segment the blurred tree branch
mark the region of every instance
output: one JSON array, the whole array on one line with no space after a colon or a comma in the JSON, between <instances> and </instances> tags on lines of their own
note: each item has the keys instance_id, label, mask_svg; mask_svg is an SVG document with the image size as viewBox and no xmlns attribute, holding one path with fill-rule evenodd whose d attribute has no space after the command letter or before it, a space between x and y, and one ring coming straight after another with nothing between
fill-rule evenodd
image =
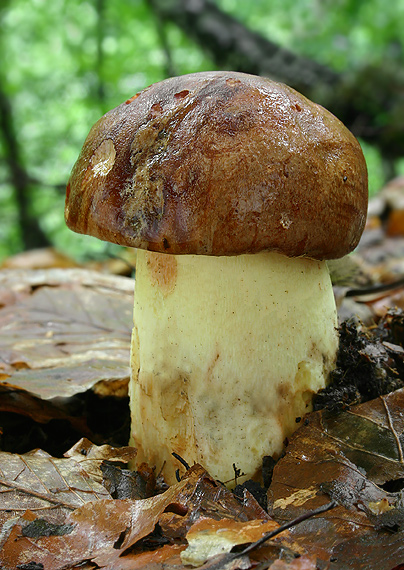
<instances>
[{"instance_id":1,"label":"blurred tree branch","mask_svg":"<svg viewBox=\"0 0 404 570\"><path fill-rule=\"evenodd\" d=\"M102 108L105 106L105 87L103 77L104 55L103 45L105 34L105 0L96 0L97 25L96 26L96 59L97 87L97 96ZM107 111L104 108L103 112Z\"/></svg>"},{"instance_id":2,"label":"blurred tree branch","mask_svg":"<svg viewBox=\"0 0 404 570\"><path fill-rule=\"evenodd\" d=\"M218 67L270 77L288 84L312 99L325 106L343 121L356 135L378 146L385 159L390 160L404 155L404 73L400 66L392 61L381 68L366 67L359 71L340 74L314 61L296 54L271 42L259 34L251 31L233 17L222 11L211 0L149 0L154 11L164 21L172 21L207 52Z\"/></svg>"},{"instance_id":3,"label":"blurred tree branch","mask_svg":"<svg viewBox=\"0 0 404 570\"><path fill-rule=\"evenodd\" d=\"M339 79L338 74L323 66L307 58L297 56L292 52L266 39L259 34L251 31L232 16L225 13L209 0L149 0L149 3L158 17L163 21L172 21L205 50L218 66L228 69L260 75L269 75L289 84L294 84L296 89L303 91L312 88L320 82L324 84L335 85Z\"/></svg>"}]
</instances>

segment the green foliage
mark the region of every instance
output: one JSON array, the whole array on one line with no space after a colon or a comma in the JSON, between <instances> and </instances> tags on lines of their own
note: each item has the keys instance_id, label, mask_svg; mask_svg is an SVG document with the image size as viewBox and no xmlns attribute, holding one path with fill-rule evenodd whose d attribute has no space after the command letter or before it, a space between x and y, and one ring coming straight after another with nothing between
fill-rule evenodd
<instances>
[{"instance_id":1,"label":"green foliage","mask_svg":"<svg viewBox=\"0 0 404 570\"><path fill-rule=\"evenodd\" d=\"M273 41L325 64L337 71L342 71L365 64L381 64L385 58L398 57L402 49L402 24L404 16L404 3L400 0L343 0L255 0L253 5L243 0L215 0L218 6L242 20L245 24Z\"/></svg>"},{"instance_id":2,"label":"green foliage","mask_svg":"<svg viewBox=\"0 0 404 570\"><path fill-rule=\"evenodd\" d=\"M191 40L172 24L161 26L146 0L9 0L0 6L0 87L11 102L15 134L19 145L22 165L31 179L29 209L39 219L42 230L58 248L74 256L92 255L105 249L105 245L90 238L75 235L65 228L63 219L64 197L63 187L91 125L104 113L149 84L164 78L170 69L179 74L215 68L213 64ZM361 66L365 62L379 64L386 57L394 57L400 43L404 6L399 0L337 1L256 0L253 4L244 0L217 0L217 4L250 27L278 43L341 71ZM6 143L0 135L0 259L23 248L18 226L19 210L8 167ZM379 188L383 180L381 161L374 149L365 149L370 165L372 192ZM163 41L170 47L168 54Z\"/></svg>"},{"instance_id":3,"label":"green foliage","mask_svg":"<svg viewBox=\"0 0 404 570\"><path fill-rule=\"evenodd\" d=\"M387 62L398 61L403 57L402 24L404 17L404 3L400 0L393 0L387 3L383 0L301 0L255 0L253 10L251 3L240 0L214 0L219 7L241 20L250 28L282 46L319 62L340 73L358 70L370 66L385 68ZM381 187L386 180L381 156L376 149L361 141L369 171L369 185L370 195L374 195ZM395 166L398 173L404 173L404 160L400 160ZM384 86L379 84L379 89L385 93ZM378 118L383 123L383 117Z\"/></svg>"},{"instance_id":4,"label":"green foliage","mask_svg":"<svg viewBox=\"0 0 404 570\"><path fill-rule=\"evenodd\" d=\"M66 184L72 166L91 126L101 115L148 85L165 77L165 56L158 36L155 18L144 1L56 0L49 2L42 0L11 0L0 14L1 33L0 38L1 59L5 64L0 74L6 94L12 102L14 123L25 167L31 177L41 182L31 187L31 209L39 219L42 228L57 247L75 256L90 255L106 248L99 241L75 235L64 227L64 190L53 186ZM6 255L20 250L22 246L17 224L17 206L5 163L0 159L0 259ZM212 68L212 64L206 59L199 49L174 27L167 30L174 65L178 74Z\"/></svg>"}]
</instances>

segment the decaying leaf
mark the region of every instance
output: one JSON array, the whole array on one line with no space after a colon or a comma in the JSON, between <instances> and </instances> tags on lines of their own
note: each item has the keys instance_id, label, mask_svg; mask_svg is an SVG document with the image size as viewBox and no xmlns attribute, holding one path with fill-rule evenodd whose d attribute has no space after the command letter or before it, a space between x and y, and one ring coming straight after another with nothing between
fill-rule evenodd
<instances>
[{"instance_id":1,"label":"decaying leaf","mask_svg":"<svg viewBox=\"0 0 404 570\"><path fill-rule=\"evenodd\" d=\"M4 524L28 510L40 517L45 517L49 523L63 523L67 513L72 511L89 501L96 501L111 497L105 488L91 477L81 464L70 458L60 459L52 457L44 451L38 450L22 455L0 452L0 522Z\"/></svg>"},{"instance_id":2,"label":"decaying leaf","mask_svg":"<svg viewBox=\"0 0 404 570\"><path fill-rule=\"evenodd\" d=\"M64 270L52 269L35 271L5 270L0 272L0 298L4 306L0 310L0 379L26 390L44 399L59 397L68 397L95 387L107 394L116 393L126 394L129 371L130 340L132 321L133 280L121 277L114 277L79 269Z\"/></svg>"},{"instance_id":3,"label":"decaying leaf","mask_svg":"<svg viewBox=\"0 0 404 570\"><path fill-rule=\"evenodd\" d=\"M291 532L293 539L310 553L317 556L319 568L351 569L374 568L381 570L391 570L397 562L404 562L403 490L404 470L404 389L341 412L317 412L310 415L305 423L291 439L284 457L276 465L269 493L270 512L277 521L292 519L309 509L315 508L332 499L338 503L338 507L322 516L302 523ZM354 543L357 556L353 557L346 545ZM397 540L392 539L391 532L395 533Z\"/></svg>"},{"instance_id":4,"label":"decaying leaf","mask_svg":"<svg viewBox=\"0 0 404 570\"><path fill-rule=\"evenodd\" d=\"M197 469L195 465L184 476L187 484L178 496L177 501L177 507L164 512L158 521L164 535L172 539L184 538L191 527L199 517L207 517L217 520L225 518L243 522L256 519L267 521L271 518L268 515L251 496L247 491L244 496L244 500L240 502L227 488L217 482L204 471L200 471L198 478L190 477Z\"/></svg>"},{"instance_id":5,"label":"decaying leaf","mask_svg":"<svg viewBox=\"0 0 404 570\"><path fill-rule=\"evenodd\" d=\"M79 264L69 257L52 247L48 247L44 248L32 249L21 252L5 259L0 266L1 269L23 269L21 270L32 269L59 268L68 268L79 267Z\"/></svg>"},{"instance_id":6,"label":"decaying leaf","mask_svg":"<svg viewBox=\"0 0 404 570\"><path fill-rule=\"evenodd\" d=\"M143 500L96 498L72 510L60 509L58 518L51 519L50 512L33 502L26 505L27 510L21 517L17 509L6 521L3 532L0 563L5 570L35 563L49 570L60 570L84 563L115 570L155 570L184 569L193 564L204 570L245 570L258 566L282 570L347 569L375 568L393 570L392 562L404 555L402 500L401 492L383 489L393 480L399 484L404 477L404 464L402 447L404 390L342 413L318 412L310 415L307 422L293 437L284 456L276 466L270 492L270 504L276 523L262 510L247 491L242 502L198 466L189 469L181 481L163 493ZM133 452L130 448L119 450L106 446L97 447L83 439L60 462L75 462L80 468L86 466L84 479L100 478L100 463L102 459L121 461L131 459ZM339 505L332 510L309 519L257 548L254 543L283 520L291 521L330 501L330 497ZM69 492L81 489L73 480L63 486L50 476L50 483L41 489L51 496L71 499ZM12 481L24 480L34 470L25 468L25 463L14 468ZM256 547L239 553L230 552L236 545L252 544ZM58 473L63 471L52 457L47 459L58 467ZM348 545L355 550L357 556L352 558ZM30 489L37 490L30 477ZM389 547L389 555L380 554ZM376 553L370 545L379 547ZM46 497L36 497L38 502Z\"/></svg>"},{"instance_id":7,"label":"decaying leaf","mask_svg":"<svg viewBox=\"0 0 404 570\"><path fill-rule=\"evenodd\" d=\"M0 452L0 567L60 570L79 565L84 569L103 568L113 570L181 570L197 563L202 570L237 570L262 567L277 570L357 570L361 569L398 570L404 559L404 389L353 408L337 411L351 402L342 400L330 410L311 414L291 440L282 459L277 463L269 493L270 517L245 489L241 500L210 477L200 466L193 466L179 483L152 497L150 490L134 495L118 488L126 475L119 464L132 460L135 451L129 447L96 446L87 440L81 440L59 460L41 451L20 455ZM111 394L114 382L125 391L128 373L133 281L77 270L62 271L51 270L30 272L8 271L0 274L0 411L18 412L40 423L55 417L73 422L76 430L86 434L87 426L81 417L73 418L52 397L73 395L91 389ZM377 336L375 347L351 341L350 377L359 379L369 398L377 384L397 387L394 382L404 374L404 317L389 312L372 333ZM256 540L267 530L328 503L331 497L339 505L331 511L307 520L276 539L246 554L229 552ZM154 481L153 471L144 467L145 480ZM111 470L115 470L119 482L112 481ZM359 360L364 369L359 375L356 367ZM372 382L365 372L372 367ZM109 476L107 489L102 485Z\"/></svg>"},{"instance_id":8,"label":"decaying leaf","mask_svg":"<svg viewBox=\"0 0 404 570\"><path fill-rule=\"evenodd\" d=\"M64 406L62 402L55 403L51 401L44 400L14 385L4 382L0 384L0 412L13 412L30 418L39 423L46 423L53 419L67 420L75 430L84 435L88 433L88 427L85 418L76 416Z\"/></svg>"},{"instance_id":9,"label":"decaying leaf","mask_svg":"<svg viewBox=\"0 0 404 570\"><path fill-rule=\"evenodd\" d=\"M73 525L70 533L61 538L57 536L37 536L34 540L23 532L27 524L27 515L15 523L0 553L0 561L4 568L11 568L34 561L45 565L50 569L64 568L67 560L72 565L80 563L85 560L95 559L96 563L102 566L118 559L123 550L153 531L160 515L176 499L181 488L187 485L187 481L184 481L158 497L141 501L119 500L105 500L85 505L77 509L63 521L64 524ZM31 523L36 517L30 514L29 519Z\"/></svg>"},{"instance_id":10,"label":"decaying leaf","mask_svg":"<svg viewBox=\"0 0 404 570\"><path fill-rule=\"evenodd\" d=\"M250 543L259 540L266 533L274 530L280 526L273 520L267 521L257 520L246 522L241 522L230 519L222 519L218 521L214 519L206 518L200 518L191 528L186 536L189 547L181 553L181 558L184 564L189 564L193 566L200 566L208 559L216 555L230 552L233 547L237 545Z\"/></svg>"},{"instance_id":11,"label":"decaying leaf","mask_svg":"<svg viewBox=\"0 0 404 570\"><path fill-rule=\"evenodd\" d=\"M304 555L300 557L293 560L287 561L280 559L274 561L269 568L272 570L317 570L316 558L314 557Z\"/></svg>"},{"instance_id":12,"label":"decaying leaf","mask_svg":"<svg viewBox=\"0 0 404 570\"><path fill-rule=\"evenodd\" d=\"M102 484L103 480L102 464L105 460L114 463L127 463L136 457L136 449L133 447L113 447L109 445L95 445L87 439L83 438L64 454L64 456L72 459L82 467L86 473L90 476L92 480Z\"/></svg>"},{"instance_id":13,"label":"decaying leaf","mask_svg":"<svg viewBox=\"0 0 404 570\"><path fill-rule=\"evenodd\" d=\"M103 479L103 475L101 467L103 461L107 460L110 462L128 463L136 457L136 449L130 446L120 447L113 447L109 445L105 445L97 446L87 439L83 438L64 454L65 457L73 459L76 463L80 464L83 468L93 480L101 483Z\"/></svg>"},{"instance_id":14,"label":"decaying leaf","mask_svg":"<svg viewBox=\"0 0 404 570\"><path fill-rule=\"evenodd\" d=\"M0 554L0 563L6 570L30 563L43 564L47 570L66 569L66 561L73 565L91 561L99 567L117 570L140 568L163 568L163 563L178 568L185 568L179 554L188 546L185 535L199 518L212 521L213 531L217 534L226 527L233 544L251 542L265 530L278 526L266 516L264 520L255 521L258 506L254 504L250 496L244 504L235 499L231 492L215 481L197 464L187 472L181 481L163 493L144 500L123 500L103 499L84 504L60 519L52 527L43 512L39 514L29 511L19 518L15 516L11 520ZM251 568L248 557L209 560L202 568ZM204 528L195 527L193 531L194 538ZM185 521L180 525L175 517L182 517ZM144 551L150 549L150 545L154 545L152 554ZM83 441L84 449L89 445Z\"/></svg>"}]
</instances>

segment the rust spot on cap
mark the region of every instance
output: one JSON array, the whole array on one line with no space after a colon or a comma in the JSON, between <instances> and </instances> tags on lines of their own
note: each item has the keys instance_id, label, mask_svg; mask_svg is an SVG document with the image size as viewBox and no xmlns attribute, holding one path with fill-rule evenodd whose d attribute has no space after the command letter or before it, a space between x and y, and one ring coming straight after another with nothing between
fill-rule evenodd
<instances>
[{"instance_id":1,"label":"rust spot on cap","mask_svg":"<svg viewBox=\"0 0 404 570\"><path fill-rule=\"evenodd\" d=\"M160 102L156 102L158 103L154 103L151 107L151 109L150 113L151 117L156 117L162 113L163 109L163 108Z\"/></svg>"},{"instance_id":2,"label":"rust spot on cap","mask_svg":"<svg viewBox=\"0 0 404 570\"><path fill-rule=\"evenodd\" d=\"M174 98L177 99L182 99L189 95L189 90L183 90L179 92L174 94Z\"/></svg>"},{"instance_id":3,"label":"rust spot on cap","mask_svg":"<svg viewBox=\"0 0 404 570\"><path fill-rule=\"evenodd\" d=\"M136 94L132 96L132 97L125 101L125 104L129 104L135 100L140 94L141 93L136 93Z\"/></svg>"}]
</instances>

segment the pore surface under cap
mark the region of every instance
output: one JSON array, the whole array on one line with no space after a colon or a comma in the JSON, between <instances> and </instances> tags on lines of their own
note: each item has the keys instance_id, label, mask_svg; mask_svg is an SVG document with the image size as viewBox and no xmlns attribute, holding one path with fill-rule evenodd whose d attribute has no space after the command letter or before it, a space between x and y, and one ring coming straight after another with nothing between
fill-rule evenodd
<instances>
[{"instance_id":1,"label":"pore surface under cap","mask_svg":"<svg viewBox=\"0 0 404 570\"><path fill-rule=\"evenodd\" d=\"M274 250L289 256L307 256L319 259L338 258L355 248L364 227L367 205L367 170L359 144L350 132L331 114L287 86L259 77L233 72L204 72L174 78L152 85L102 117L91 130L70 178L66 202L66 222L72 230L124 245L177 254L229 255Z\"/></svg>"}]
</instances>

